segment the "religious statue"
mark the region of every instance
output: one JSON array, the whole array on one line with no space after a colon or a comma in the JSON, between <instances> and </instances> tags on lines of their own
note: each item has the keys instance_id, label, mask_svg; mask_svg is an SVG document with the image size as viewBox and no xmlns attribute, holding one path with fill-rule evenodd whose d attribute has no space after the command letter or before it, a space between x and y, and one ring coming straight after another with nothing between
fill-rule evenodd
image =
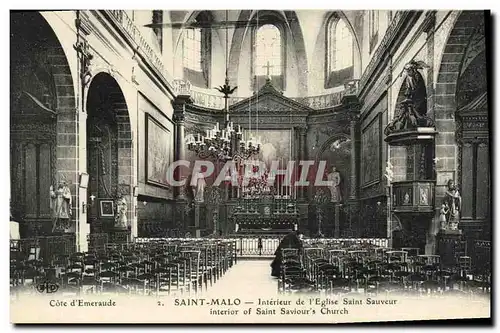
<instances>
[{"instance_id":1,"label":"religious statue","mask_svg":"<svg viewBox=\"0 0 500 333\"><path fill-rule=\"evenodd\" d=\"M115 224L114 226L118 228L127 228L127 214L128 206L125 197L121 196L116 202L116 207Z\"/></svg>"},{"instance_id":2,"label":"religious statue","mask_svg":"<svg viewBox=\"0 0 500 333\"><path fill-rule=\"evenodd\" d=\"M427 192L424 188L420 188L420 205L428 205L428 197Z\"/></svg>"},{"instance_id":3,"label":"religious statue","mask_svg":"<svg viewBox=\"0 0 500 333\"><path fill-rule=\"evenodd\" d=\"M192 181L192 185L194 193L194 201L197 202L204 202L204 191L206 184L203 174L199 172L193 175L194 179L194 184Z\"/></svg>"},{"instance_id":4,"label":"religious statue","mask_svg":"<svg viewBox=\"0 0 500 333\"><path fill-rule=\"evenodd\" d=\"M341 179L340 174L336 169L336 167L332 167L332 171L329 175L328 173L327 179L330 183L329 187L331 195L331 200L329 200L333 203L338 203L342 201L342 198L340 189L340 185Z\"/></svg>"},{"instance_id":5,"label":"religious statue","mask_svg":"<svg viewBox=\"0 0 500 333\"><path fill-rule=\"evenodd\" d=\"M61 180L58 185L56 190L51 184L50 189L50 206L52 213L52 232L57 231L64 232L70 228L69 222L72 214L72 199L71 192L65 180Z\"/></svg>"},{"instance_id":6,"label":"religious statue","mask_svg":"<svg viewBox=\"0 0 500 333\"><path fill-rule=\"evenodd\" d=\"M448 225L447 224L447 215L449 211L448 203L446 202L444 202L441 206L439 218L440 226L441 229L443 230L447 229Z\"/></svg>"},{"instance_id":7,"label":"religious statue","mask_svg":"<svg viewBox=\"0 0 500 333\"><path fill-rule=\"evenodd\" d=\"M407 191L404 196L404 202L402 203L406 204L410 204L410 196Z\"/></svg>"},{"instance_id":8,"label":"religious statue","mask_svg":"<svg viewBox=\"0 0 500 333\"><path fill-rule=\"evenodd\" d=\"M458 230L458 225L460 221L460 215L462 199L454 181L450 179L448 182L448 188L446 192L445 191L444 203L448 205L449 208L447 214L447 222L449 230Z\"/></svg>"}]
</instances>

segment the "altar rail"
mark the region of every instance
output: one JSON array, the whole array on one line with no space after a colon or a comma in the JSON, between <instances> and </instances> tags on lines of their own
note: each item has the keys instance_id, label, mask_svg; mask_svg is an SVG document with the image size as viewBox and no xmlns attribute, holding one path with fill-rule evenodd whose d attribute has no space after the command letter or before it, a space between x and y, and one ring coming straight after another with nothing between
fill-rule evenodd
<instances>
[{"instance_id":1,"label":"altar rail","mask_svg":"<svg viewBox=\"0 0 500 333\"><path fill-rule=\"evenodd\" d=\"M230 241L234 241L236 245L236 253L241 257L266 257L273 256L280 242L283 237L262 235L257 237L247 236L228 238L221 238L221 240ZM332 238L332 239L325 238L323 239L304 239L304 244L313 246L321 244L341 244L345 246L360 244L369 244L381 247L388 247L388 239L377 238L337 239ZM191 238L136 238L135 242L152 242L160 240L170 240L189 241ZM207 240L211 240L211 238L204 238ZM195 237L190 240L197 240Z\"/></svg>"}]
</instances>

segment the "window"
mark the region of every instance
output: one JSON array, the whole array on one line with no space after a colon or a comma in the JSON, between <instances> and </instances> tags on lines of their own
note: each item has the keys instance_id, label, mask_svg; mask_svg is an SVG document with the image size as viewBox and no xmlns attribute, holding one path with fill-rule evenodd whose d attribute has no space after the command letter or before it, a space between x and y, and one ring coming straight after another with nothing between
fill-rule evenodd
<instances>
[{"instance_id":1,"label":"window","mask_svg":"<svg viewBox=\"0 0 500 333\"><path fill-rule=\"evenodd\" d=\"M201 72L202 70L201 62L202 58L202 33L201 29L186 29L183 44L183 63L184 67L196 71Z\"/></svg>"},{"instance_id":2,"label":"window","mask_svg":"<svg viewBox=\"0 0 500 333\"><path fill-rule=\"evenodd\" d=\"M353 35L348 25L348 22L338 16L338 14L334 13L326 26L325 69L325 89L341 86L345 83L346 80L352 79L354 72L354 40Z\"/></svg>"},{"instance_id":3,"label":"window","mask_svg":"<svg viewBox=\"0 0 500 333\"><path fill-rule=\"evenodd\" d=\"M194 86L203 88L207 88L211 86L211 60L212 36L210 26L213 21L212 15L207 11L203 11L197 15L194 21L202 25L204 28L189 28L184 30L182 43L183 71L184 79L189 81Z\"/></svg>"},{"instance_id":4,"label":"window","mask_svg":"<svg viewBox=\"0 0 500 333\"><path fill-rule=\"evenodd\" d=\"M282 50L281 43L281 34L278 28L274 25L270 24L262 25L257 31L256 38L256 51L255 74L258 76L278 76L282 74L282 67L281 54Z\"/></svg>"},{"instance_id":5,"label":"window","mask_svg":"<svg viewBox=\"0 0 500 333\"><path fill-rule=\"evenodd\" d=\"M336 71L344 69L353 66L353 40L352 35L347 25L343 19L339 19L336 24L332 32L333 38L331 45L330 54L330 58L331 70Z\"/></svg>"},{"instance_id":6,"label":"window","mask_svg":"<svg viewBox=\"0 0 500 333\"><path fill-rule=\"evenodd\" d=\"M159 46L160 52L164 51L163 50L163 28L161 27L156 27L152 29L155 35ZM162 24L163 22L163 11L161 10L153 10L152 15L152 23L155 24Z\"/></svg>"}]
</instances>

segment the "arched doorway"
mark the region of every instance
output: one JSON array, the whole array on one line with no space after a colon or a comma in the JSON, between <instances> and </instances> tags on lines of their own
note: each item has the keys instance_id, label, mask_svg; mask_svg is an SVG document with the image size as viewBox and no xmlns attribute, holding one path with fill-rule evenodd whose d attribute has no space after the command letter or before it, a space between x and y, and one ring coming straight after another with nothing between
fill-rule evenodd
<instances>
[{"instance_id":1,"label":"arched doorway","mask_svg":"<svg viewBox=\"0 0 500 333\"><path fill-rule=\"evenodd\" d=\"M434 98L436 126L439 133L436 139L436 153L437 161L436 165L437 179L454 179L462 197L461 222L459 228L463 230L469 239L485 239L489 238L491 196L490 179L489 126L487 96L487 84L485 26L485 13L481 11L463 11L458 17L450 33L444 50L436 84L436 93Z\"/></svg>"},{"instance_id":2,"label":"arched doorway","mask_svg":"<svg viewBox=\"0 0 500 333\"><path fill-rule=\"evenodd\" d=\"M50 234L52 230L49 189L51 185L55 186L60 180L65 180L68 184L74 199L76 192L75 180L76 166L75 107L74 89L69 66L63 49L53 30L38 12L11 12L11 74L10 113L11 193L11 213L14 220L20 222L20 233L22 238ZM74 212L67 232L74 232L75 213ZM64 163L71 159L75 165ZM66 147L64 153L61 147ZM73 152L75 156L68 156Z\"/></svg>"},{"instance_id":3,"label":"arched doorway","mask_svg":"<svg viewBox=\"0 0 500 333\"><path fill-rule=\"evenodd\" d=\"M91 234L97 234L108 235L108 239L115 236L115 231L120 230L122 235L129 235L133 213L132 205L133 185L133 163L132 134L128 110L123 93L116 80L110 75L106 73L99 73L93 79L90 84L87 97L87 168L89 176L89 180L87 192L89 207L87 215L87 221L90 225ZM123 209L124 214L119 213Z\"/></svg>"},{"instance_id":4,"label":"arched doorway","mask_svg":"<svg viewBox=\"0 0 500 333\"><path fill-rule=\"evenodd\" d=\"M338 134L330 137L320 148L316 156L315 166L318 167L321 162L326 163L325 174L323 177L324 181L328 179L328 175L332 173L334 167L338 174L340 182L338 187L315 187L314 201L316 208L313 213L317 215L309 221L318 223L321 218L321 233L329 237L352 237L352 226L349 220L348 207L346 204L350 194L350 178L352 145L350 137L344 134ZM335 203L331 202L332 196L332 190L337 198ZM317 230L320 226L309 225L311 230Z\"/></svg>"},{"instance_id":5,"label":"arched doorway","mask_svg":"<svg viewBox=\"0 0 500 333\"><path fill-rule=\"evenodd\" d=\"M491 199L489 139L488 118L486 55L485 57L484 47L482 52L476 55L472 61L466 63L458 79L456 97L457 109L457 131L456 135L458 150L458 165L457 174L461 189L462 202L461 221L462 227L473 239L489 239L490 223L489 224Z\"/></svg>"}]
</instances>

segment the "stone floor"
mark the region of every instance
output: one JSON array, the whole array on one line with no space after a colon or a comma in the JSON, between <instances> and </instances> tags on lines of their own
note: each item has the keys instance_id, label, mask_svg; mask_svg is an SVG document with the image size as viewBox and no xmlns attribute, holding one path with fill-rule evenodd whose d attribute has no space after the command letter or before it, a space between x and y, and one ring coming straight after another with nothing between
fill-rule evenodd
<instances>
[{"instance_id":1,"label":"stone floor","mask_svg":"<svg viewBox=\"0 0 500 333\"><path fill-rule=\"evenodd\" d=\"M271 297L278 294L277 285L277 280L270 275L271 271L270 264L272 260L239 260L236 265L229 269L227 273L203 294L210 297L240 297L247 295L252 297L261 296Z\"/></svg>"}]
</instances>

